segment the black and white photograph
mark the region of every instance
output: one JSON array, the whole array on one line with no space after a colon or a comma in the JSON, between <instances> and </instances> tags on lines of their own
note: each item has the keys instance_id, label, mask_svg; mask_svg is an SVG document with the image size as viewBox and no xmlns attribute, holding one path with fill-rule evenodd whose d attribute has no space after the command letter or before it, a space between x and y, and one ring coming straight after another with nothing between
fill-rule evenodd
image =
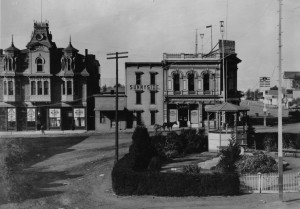
<instances>
[{"instance_id":1,"label":"black and white photograph","mask_svg":"<svg viewBox=\"0 0 300 209\"><path fill-rule=\"evenodd\" d=\"M300 203L300 61L298 57L300 45L300 0L99 0L0 0L0 209L190 209L194 208L213 209L299 209Z\"/></svg>"}]
</instances>

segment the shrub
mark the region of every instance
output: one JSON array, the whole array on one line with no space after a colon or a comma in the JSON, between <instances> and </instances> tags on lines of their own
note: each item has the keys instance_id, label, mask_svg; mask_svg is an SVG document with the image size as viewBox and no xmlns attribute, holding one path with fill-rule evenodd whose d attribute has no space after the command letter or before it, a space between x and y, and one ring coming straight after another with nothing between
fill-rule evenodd
<instances>
[{"instance_id":1,"label":"shrub","mask_svg":"<svg viewBox=\"0 0 300 209\"><path fill-rule=\"evenodd\" d=\"M207 146L205 142L207 141L207 136L206 138L204 131L203 133L203 129L199 129L197 134L197 130L195 129L189 128L191 129L182 130L179 137L180 137L181 141L183 141L182 145L183 144L184 145L182 149L184 150L181 150L185 153L195 153L208 150L207 149Z\"/></svg>"},{"instance_id":2,"label":"shrub","mask_svg":"<svg viewBox=\"0 0 300 209\"><path fill-rule=\"evenodd\" d=\"M156 156L154 158L153 156L148 166L148 170L151 171L155 172L160 171L162 164L160 157Z\"/></svg>"},{"instance_id":3,"label":"shrub","mask_svg":"<svg viewBox=\"0 0 300 209\"><path fill-rule=\"evenodd\" d=\"M151 145L155 150L155 155L159 156L162 159L166 159L165 150L166 138L161 132L157 132L156 134L152 136L150 140L151 140Z\"/></svg>"},{"instance_id":4,"label":"shrub","mask_svg":"<svg viewBox=\"0 0 300 209\"><path fill-rule=\"evenodd\" d=\"M232 135L230 141L229 139L229 143L228 147L224 148L220 150L221 155L220 156L220 160L216 167L219 170L226 173L229 172L236 172L237 166L236 168L236 163L240 158L240 148L239 143L235 139L234 135Z\"/></svg>"},{"instance_id":5,"label":"shrub","mask_svg":"<svg viewBox=\"0 0 300 209\"><path fill-rule=\"evenodd\" d=\"M274 158L273 158L270 156L263 154L258 154L260 155L248 156L243 156L237 163L237 167L239 172L243 174L244 173L246 173L255 174L259 172L264 173L276 172L278 168L278 165Z\"/></svg>"},{"instance_id":6,"label":"shrub","mask_svg":"<svg viewBox=\"0 0 300 209\"><path fill-rule=\"evenodd\" d=\"M273 134L268 134L266 135L265 135L263 143L264 143L264 146L265 150L269 152L275 149L277 149L278 139L277 140L277 135Z\"/></svg>"},{"instance_id":7,"label":"shrub","mask_svg":"<svg viewBox=\"0 0 300 209\"><path fill-rule=\"evenodd\" d=\"M166 136L166 138L164 150L165 155L168 159L178 157L179 155L179 151L177 150L180 150L182 146L182 143L179 138L176 132L174 131L170 131Z\"/></svg>"},{"instance_id":8,"label":"shrub","mask_svg":"<svg viewBox=\"0 0 300 209\"><path fill-rule=\"evenodd\" d=\"M199 167L198 168L197 164L192 164L194 165L188 165L183 167L183 173L192 174L199 174L201 171Z\"/></svg>"},{"instance_id":9,"label":"shrub","mask_svg":"<svg viewBox=\"0 0 300 209\"><path fill-rule=\"evenodd\" d=\"M239 193L239 188L240 184L238 175L230 173L225 174L217 173L201 173L197 175L188 175L184 173L166 173L143 171L138 172L132 169L134 162L134 156L127 154L116 163L112 171L112 185L114 192L118 195L145 195L168 196L196 196L219 195L235 195Z\"/></svg>"},{"instance_id":10,"label":"shrub","mask_svg":"<svg viewBox=\"0 0 300 209\"><path fill-rule=\"evenodd\" d=\"M129 153L133 155L135 159L134 169L141 170L145 169L147 168L150 161L154 154L154 150L152 146L147 128L143 126L137 126L134 131L132 137L132 144L131 144L129 149Z\"/></svg>"}]
</instances>

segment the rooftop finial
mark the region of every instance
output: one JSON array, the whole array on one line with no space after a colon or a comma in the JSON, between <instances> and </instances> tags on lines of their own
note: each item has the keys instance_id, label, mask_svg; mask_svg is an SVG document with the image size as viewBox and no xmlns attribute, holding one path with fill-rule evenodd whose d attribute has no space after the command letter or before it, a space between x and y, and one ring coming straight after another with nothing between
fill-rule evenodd
<instances>
[{"instance_id":1,"label":"rooftop finial","mask_svg":"<svg viewBox=\"0 0 300 209\"><path fill-rule=\"evenodd\" d=\"M70 34L69 42L71 45L71 36Z\"/></svg>"},{"instance_id":2,"label":"rooftop finial","mask_svg":"<svg viewBox=\"0 0 300 209\"><path fill-rule=\"evenodd\" d=\"M14 44L13 39L13 33L12 36L12 46Z\"/></svg>"}]
</instances>

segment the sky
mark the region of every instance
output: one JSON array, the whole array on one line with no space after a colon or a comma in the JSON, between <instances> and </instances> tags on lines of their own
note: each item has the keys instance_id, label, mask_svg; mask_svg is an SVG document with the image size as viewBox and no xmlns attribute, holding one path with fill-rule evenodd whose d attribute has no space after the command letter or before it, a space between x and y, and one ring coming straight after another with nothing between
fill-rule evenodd
<instances>
[{"instance_id":1,"label":"sky","mask_svg":"<svg viewBox=\"0 0 300 209\"><path fill-rule=\"evenodd\" d=\"M238 66L238 90L257 89L259 77L266 76L271 77L271 85L278 85L278 44L279 4L277 0L62 0L0 0L0 48L4 49L10 46L12 33L14 37L14 45L20 49L25 49L33 29L33 20L49 20L49 28L58 47L67 47L71 35L73 46L78 49L80 54L84 54L84 50L88 49L90 54L95 54L101 65L101 84L113 85L115 81L115 60L107 60L107 53L120 52L128 52L128 59L119 59L119 83L125 83L125 62L161 62L163 53L195 53L195 30L204 34L203 43L204 53L208 53L211 47L210 28L206 28L207 25L212 25L213 42L214 46L221 37L220 30L220 21L225 21L225 38L235 41L237 55L242 61ZM299 71L300 58L298 53L300 46L300 28L298 23L300 18L300 0L284 0L282 10L282 71ZM202 41L198 36L198 50L200 53Z\"/></svg>"}]
</instances>

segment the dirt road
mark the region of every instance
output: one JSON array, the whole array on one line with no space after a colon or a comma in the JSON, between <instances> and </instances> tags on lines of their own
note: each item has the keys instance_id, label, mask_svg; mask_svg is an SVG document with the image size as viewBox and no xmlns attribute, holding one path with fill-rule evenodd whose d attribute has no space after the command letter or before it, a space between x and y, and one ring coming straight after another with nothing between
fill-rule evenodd
<instances>
[{"instance_id":1,"label":"dirt road","mask_svg":"<svg viewBox=\"0 0 300 209\"><path fill-rule=\"evenodd\" d=\"M12 203L1 205L0 209L85 209L95 209L99 208L104 209L120 208L124 209L139 208L204 208L208 209L225 208L240 209L249 208L253 209L258 208L299 208L300 202L300 193L295 193L285 194L285 203L278 202L278 194L255 194L230 197L188 197L180 198L164 197L144 196L140 197L136 196L116 196L111 189L111 180L110 175L114 160L114 134L110 135L91 136L67 149L67 151L54 155L31 166L28 170L34 170L40 174L40 178L37 178L34 186L37 188L40 194L33 198L27 199L20 203ZM128 146L130 142L130 135L124 134L120 136L120 156L128 152Z\"/></svg>"}]
</instances>

